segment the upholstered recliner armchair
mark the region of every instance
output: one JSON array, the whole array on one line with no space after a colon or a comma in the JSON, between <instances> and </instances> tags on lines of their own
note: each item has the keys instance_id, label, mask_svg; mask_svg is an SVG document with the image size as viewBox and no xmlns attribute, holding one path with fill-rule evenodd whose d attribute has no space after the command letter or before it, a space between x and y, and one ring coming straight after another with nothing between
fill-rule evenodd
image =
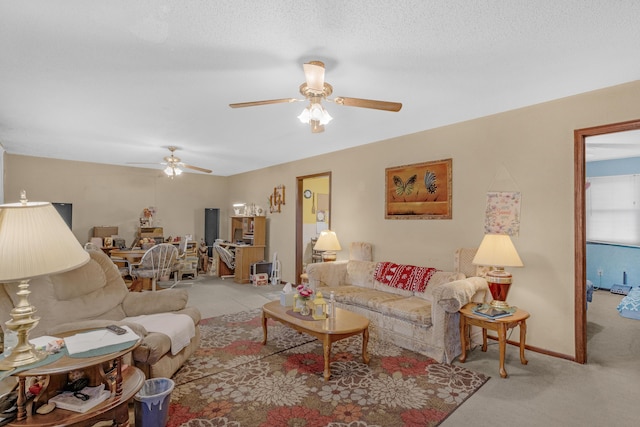
<instances>
[{"instance_id":1,"label":"upholstered recliner armchair","mask_svg":"<svg viewBox=\"0 0 640 427\"><path fill-rule=\"evenodd\" d=\"M101 251L89 251L90 260L87 264L65 273L31 279L29 302L38 309L37 315L41 318L38 325L29 333L30 338L46 335L54 336L63 332L102 327L112 324L130 326L142 339L142 344L133 351L133 363L145 373L148 378L172 376L199 346L200 336L198 324L202 316L197 308L187 306L188 294L185 289L169 289L157 292L129 292L117 268L110 258ZM130 318L161 313L185 314L176 319L186 324L192 335L179 346L168 335L176 335L176 331L152 332L147 329L158 329L156 325L152 328L145 322L146 327ZM0 284L0 322L9 321L9 314L17 300L17 284Z\"/></svg>"}]
</instances>

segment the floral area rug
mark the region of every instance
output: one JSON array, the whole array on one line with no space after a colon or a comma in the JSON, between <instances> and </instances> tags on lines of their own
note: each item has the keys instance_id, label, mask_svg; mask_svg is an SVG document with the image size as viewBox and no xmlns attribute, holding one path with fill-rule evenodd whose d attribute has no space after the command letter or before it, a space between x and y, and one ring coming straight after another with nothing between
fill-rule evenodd
<instances>
[{"instance_id":1,"label":"floral area rug","mask_svg":"<svg viewBox=\"0 0 640 427\"><path fill-rule=\"evenodd\" d=\"M173 378L176 384L171 396L168 427L186 426L191 427L251 427L310 427L435 426L439 424L487 381L488 377L454 365L440 364L425 356L373 339L369 340L368 351L371 359L368 365L363 363L361 353L362 343L359 335L332 344L331 377L328 382L323 379L324 363L322 345L314 338L298 332L269 319L267 345L262 345L261 309L203 320L200 325L202 337L201 347Z\"/></svg>"}]
</instances>

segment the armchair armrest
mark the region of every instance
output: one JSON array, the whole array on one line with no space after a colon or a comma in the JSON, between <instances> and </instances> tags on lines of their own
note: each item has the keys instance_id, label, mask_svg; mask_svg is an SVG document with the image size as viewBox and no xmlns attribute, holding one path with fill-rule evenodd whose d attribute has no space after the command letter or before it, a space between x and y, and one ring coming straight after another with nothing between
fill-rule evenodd
<instances>
[{"instance_id":1,"label":"armchair armrest","mask_svg":"<svg viewBox=\"0 0 640 427\"><path fill-rule=\"evenodd\" d=\"M338 261L334 262L327 262L307 264L306 271L310 285L316 283L319 286L337 287L345 284L347 269L347 261Z\"/></svg>"},{"instance_id":2,"label":"armchair armrest","mask_svg":"<svg viewBox=\"0 0 640 427\"><path fill-rule=\"evenodd\" d=\"M129 326L135 334L143 338L149 333L143 326L129 322L123 321L118 321L106 319L94 319L92 320L87 320L64 323L52 326L46 329L46 334L56 336L56 335L68 332L93 329L103 328L110 325Z\"/></svg>"},{"instance_id":3,"label":"armchair armrest","mask_svg":"<svg viewBox=\"0 0 640 427\"><path fill-rule=\"evenodd\" d=\"M188 292L184 289L167 289L156 292L132 292L127 294L122 303L122 307L125 313L126 317L132 317L140 315L168 312L172 312L184 309L188 301Z\"/></svg>"}]
</instances>

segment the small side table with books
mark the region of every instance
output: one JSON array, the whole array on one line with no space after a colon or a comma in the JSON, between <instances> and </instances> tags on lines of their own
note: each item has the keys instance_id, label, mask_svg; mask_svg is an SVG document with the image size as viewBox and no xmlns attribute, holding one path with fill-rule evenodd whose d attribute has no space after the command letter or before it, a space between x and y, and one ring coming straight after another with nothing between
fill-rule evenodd
<instances>
[{"instance_id":1,"label":"small side table with books","mask_svg":"<svg viewBox=\"0 0 640 427\"><path fill-rule=\"evenodd\" d=\"M492 330L497 332L499 345L499 368L501 378L507 378L507 373L504 366L505 361L506 339L507 331L517 326L520 328L520 361L524 366L528 363L524 354L526 342L526 320L530 317L529 313L523 310L513 307L505 313L494 313L490 311L486 311L486 306L480 307L478 303L469 303L460 309L460 333L462 354L459 359L463 364L466 360L467 354L467 350L470 346L470 326L477 326L482 328L483 342L482 351L486 352L487 348L487 330Z\"/></svg>"},{"instance_id":2,"label":"small side table with books","mask_svg":"<svg viewBox=\"0 0 640 427\"><path fill-rule=\"evenodd\" d=\"M124 366L123 357L140 345L139 337L128 330L135 340L122 342L118 348L110 347L97 348L92 351L98 355L89 355L85 357L78 355L70 355L68 338L78 338L81 345L84 340L77 331L60 335L67 345L66 353L51 363L11 373L18 381L17 419L7 424L12 427L59 426L92 426L99 421L110 420L115 427L129 427L128 403L143 386L145 377L141 370L133 366ZM60 395L69 379L69 373L73 371L83 371L86 377L88 388L105 389L107 394L92 402L93 396L84 394L84 389L73 394L78 398L77 409L65 409L64 403L48 414L39 414L35 411ZM45 377L44 386L33 400L27 401L27 379L31 377ZM102 328L92 331L98 334L112 334ZM127 333L122 339L129 339ZM101 342L108 342L104 338Z\"/></svg>"}]
</instances>

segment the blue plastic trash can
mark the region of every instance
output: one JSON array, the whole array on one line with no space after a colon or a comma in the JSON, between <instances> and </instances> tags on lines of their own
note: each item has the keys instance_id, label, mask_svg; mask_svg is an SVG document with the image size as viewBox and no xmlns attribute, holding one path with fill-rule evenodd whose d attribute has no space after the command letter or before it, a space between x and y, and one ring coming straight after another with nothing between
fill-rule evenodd
<instances>
[{"instance_id":1,"label":"blue plastic trash can","mask_svg":"<svg viewBox=\"0 0 640 427\"><path fill-rule=\"evenodd\" d=\"M142 388L134 397L135 427L165 427L167 423L170 399L171 393L174 387L173 380L166 378L155 378L146 380Z\"/></svg>"}]
</instances>

